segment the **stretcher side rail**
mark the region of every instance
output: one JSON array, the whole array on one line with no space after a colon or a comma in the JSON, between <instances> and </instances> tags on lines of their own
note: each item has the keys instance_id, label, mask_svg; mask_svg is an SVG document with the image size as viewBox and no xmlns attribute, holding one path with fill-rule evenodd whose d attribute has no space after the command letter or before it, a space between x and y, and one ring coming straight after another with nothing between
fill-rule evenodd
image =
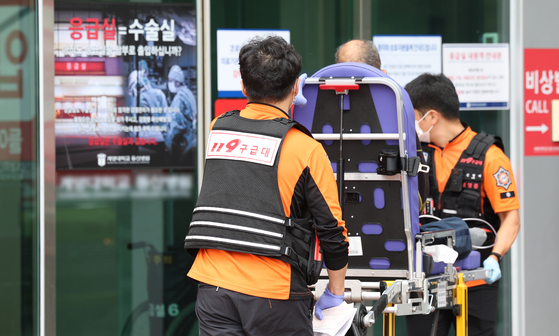
<instances>
[{"instance_id":1,"label":"stretcher side rail","mask_svg":"<svg viewBox=\"0 0 559 336\"><path fill-rule=\"evenodd\" d=\"M408 154L405 143L406 137L404 118L404 106L402 90L398 84L391 79L382 77L328 77L314 78L312 77L305 80L305 86L310 85L318 85L324 89L330 90L334 89L337 95L342 95L342 110L343 108L343 96L349 94L349 90L353 90L360 84L367 84L382 85L386 86L392 90L395 96L398 133L354 134L345 132L342 126L341 133L337 134L312 133L317 140L359 140L398 140L399 155L400 159L403 163L401 168L399 180L401 181L402 199L406 200L410 198L408 179ZM411 225L411 212L409 202L402 202L403 207L404 234L406 238L406 243L408 256L407 265L407 269L404 273L400 270L376 270L372 271L364 270L354 270L358 272L351 272L348 269L348 276L359 276L363 275L371 277L406 278L412 280L414 279L413 250L413 241ZM354 175L351 177L362 177L358 180L369 180L372 174L358 176ZM385 178L379 178L377 174L373 180L390 180Z\"/></svg>"}]
</instances>

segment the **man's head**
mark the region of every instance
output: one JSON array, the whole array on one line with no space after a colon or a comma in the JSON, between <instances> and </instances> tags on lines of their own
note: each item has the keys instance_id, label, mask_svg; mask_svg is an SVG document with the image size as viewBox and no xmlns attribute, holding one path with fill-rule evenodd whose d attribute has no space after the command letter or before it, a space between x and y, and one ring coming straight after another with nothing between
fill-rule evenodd
<instances>
[{"instance_id":1,"label":"man's head","mask_svg":"<svg viewBox=\"0 0 559 336\"><path fill-rule=\"evenodd\" d=\"M286 99L293 90L296 83L302 67L302 61L301 57L290 44L286 42L282 37L275 36L264 38L258 38L253 39L241 48L239 55L239 63L243 86L249 101L253 101L271 103L276 103Z\"/></svg>"},{"instance_id":2,"label":"man's head","mask_svg":"<svg viewBox=\"0 0 559 336\"><path fill-rule=\"evenodd\" d=\"M423 142L431 142L441 147L445 147L447 143L453 139L463 131L464 127L461 123L459 117L459 111L460 103L454 86L450 80L442 74L438 75L426 74L422 74L405 86L415 110L416 130L420 140Z\"/></svg>"},{"instance_id":3,"label":"man's head","mask_svg":"<svg viewBox=\"0 0 559 336\"><path fill-rule=\"evenodd\" d=\"M459 111L460 105L457 93L453 83L444 74L436 75L425 73L416 78L405 86L405 89L408 93L414 108L423 116L430 110L435 110L447 120L453 122L459 121Z\"/></svg>"},{"instance_id":4,"label":"man's head","mask_svg":"<svg viewBox=\"0 0 559 336\"><path fill-rule=\"evenodd\" d=\"M351 62L355 62L367 64L379 69L381 68L381 62L379 53L377 48L371 40L352 40L345 43L338 47L336 51L335 58L336 63Z\"/></svg>"}]
</instances>

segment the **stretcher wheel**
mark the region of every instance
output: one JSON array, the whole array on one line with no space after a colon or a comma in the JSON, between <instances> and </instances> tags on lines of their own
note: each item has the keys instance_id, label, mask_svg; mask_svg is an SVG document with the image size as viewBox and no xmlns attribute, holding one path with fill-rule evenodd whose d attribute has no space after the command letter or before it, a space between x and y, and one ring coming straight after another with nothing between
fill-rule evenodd
<instances>
[{"instance_id":1,"label":"stretcher wheel","mask_svg":"<svg viewBox=\"0 0 559 336\"><path fill-rule=\"evenodd\" d=\"M352 324L350 328L346 334L346 336L365 336L368 328L364 326L363 321L364 318L367 313L366 307L361 303L354 303L355 307L357 311L354 317Z\"/></svg>"}]
</instances>

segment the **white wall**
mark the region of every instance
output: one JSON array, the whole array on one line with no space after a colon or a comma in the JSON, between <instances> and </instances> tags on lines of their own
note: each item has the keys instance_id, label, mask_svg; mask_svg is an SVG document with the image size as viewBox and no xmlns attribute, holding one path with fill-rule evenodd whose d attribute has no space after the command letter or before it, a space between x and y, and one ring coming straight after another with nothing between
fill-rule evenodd
<instances>
[{"instance_id":1,"label":"white wall","mask_svg":"<svg viewBox=\"0 0 559 336\"><path fill-rule=\"evenodd\" d=\"M559 271L556 260L559 255L559 173L559 156L540 157L530 156L524 158L522 175L523 195L523 238L524 261L525 335L552 335L559 334L559 320L556 316L556 307L555 298L559 297L559 287L556 280L559 276ZM559 22L558 18L559 8L559 1L553 0L523 0L523 21L522 25L523 43L523 48L559 48Z\"/></svg>"}]
</instances>

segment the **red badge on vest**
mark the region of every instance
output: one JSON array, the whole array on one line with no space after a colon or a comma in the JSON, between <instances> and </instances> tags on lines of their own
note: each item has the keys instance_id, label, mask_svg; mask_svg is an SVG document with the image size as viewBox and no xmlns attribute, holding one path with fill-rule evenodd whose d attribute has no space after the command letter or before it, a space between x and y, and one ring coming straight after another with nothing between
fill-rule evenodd
<instances>
[{"instance_id":1,"label":"red badge on vest","mask_svg":"<svg viewBox=\"0 0 559 336\"><path fill-rule=\"evenodd\" d=\"M494 174L493 175L496 181L497 185L497 187L501 187L505 189L507 191L512 182L511 180L509 171L505 170L504 168L500 167L498 171Z\"/></svg>"}]
</instances>

